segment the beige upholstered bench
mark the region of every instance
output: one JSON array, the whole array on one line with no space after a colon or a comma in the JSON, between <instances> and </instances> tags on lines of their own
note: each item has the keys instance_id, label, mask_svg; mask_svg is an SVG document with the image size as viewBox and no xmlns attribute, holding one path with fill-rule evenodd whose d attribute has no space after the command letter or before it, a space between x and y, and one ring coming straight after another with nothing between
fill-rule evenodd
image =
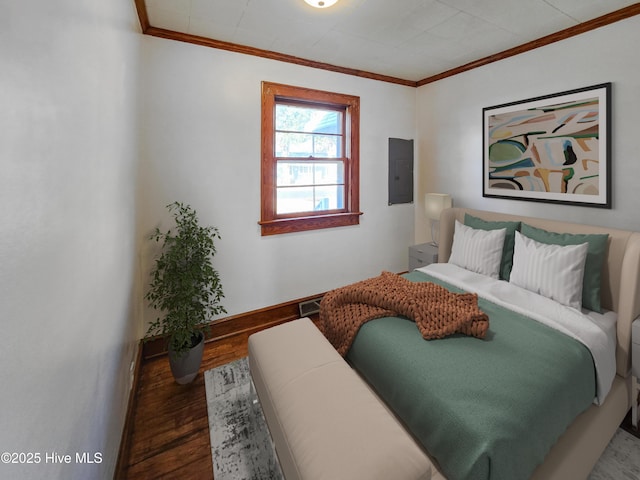
<instances>
[{"instance_id":1,"label":"beige upholstered bench","mask_svg":"<svg viewBox=\"0 0 640 480\"><path fill-rule=\"evenodd\" d=\"M303 318L251 335L249 339L249 362L252 378L274 442L282 470L287 480L297 480L418 479L432 479L432 462L369 387L343 359L308 318Z\"/></svg>"}]
</instances>

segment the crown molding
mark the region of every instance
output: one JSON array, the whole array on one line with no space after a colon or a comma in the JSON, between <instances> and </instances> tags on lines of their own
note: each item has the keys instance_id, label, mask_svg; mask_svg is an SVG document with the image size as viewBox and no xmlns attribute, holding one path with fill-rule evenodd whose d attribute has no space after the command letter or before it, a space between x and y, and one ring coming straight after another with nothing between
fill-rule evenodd
<instances>
[{"instance_id":1,"label":"crown molding","mask_svg":"<svg viewBox=\"0 0 640 480\"><path fill-rule=\"evenodd\" d=\"M640 2L629 6L543 37L440 73L417 81L409 80L346 67L339 66L257 48L156 27L150 25L145 0L134 0L143 34L218 49L280 61L379 81L413 87L418 87L508 58L585 33L590 31L640 14Z\"/></svg>"}]
</instances>

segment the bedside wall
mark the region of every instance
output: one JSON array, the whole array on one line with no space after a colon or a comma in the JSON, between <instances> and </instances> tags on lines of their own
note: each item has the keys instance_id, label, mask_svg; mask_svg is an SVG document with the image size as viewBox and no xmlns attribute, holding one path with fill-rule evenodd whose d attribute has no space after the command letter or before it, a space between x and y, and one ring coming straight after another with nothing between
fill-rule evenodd
<instances>
[{"instance_id":1,"label":"bedside wall","mask_svg":"<svg viewBox=\"0 0 640 480\"><path fill-rule=\"evenodd\" d=\"M417 92L418 136L417 199L427 192L451 193L455 206L488 210L634 230L640 230L638 183L640 176L640 160L636 143L640 105L640 57L636 52L640 41L640 15L507 59L420 87ZM612 170L613 206L611 210L489 198L482 198L482 108L612 81ZM415 212L416 244L429 238L427 221L420 201Z\"/></svg>"}]
</instances>

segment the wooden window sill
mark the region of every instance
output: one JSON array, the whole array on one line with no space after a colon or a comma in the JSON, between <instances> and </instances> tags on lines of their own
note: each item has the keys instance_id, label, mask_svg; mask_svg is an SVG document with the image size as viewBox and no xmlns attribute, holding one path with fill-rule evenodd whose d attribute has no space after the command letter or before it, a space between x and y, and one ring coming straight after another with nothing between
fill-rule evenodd
<instances>
[{"instance_id":1,"label":"wooden window sill","mask_svg":"<svg viewBox=\"0 0 640 480\"><path fill-rule=\"evenodd\" d=\"M262 229L262 236L281 234L312 230L345 226L359 225L359 218L362 212L349 212L344 213L303 217L289 218L261 221L259 223Z\"/></svg>"}]
</instances>

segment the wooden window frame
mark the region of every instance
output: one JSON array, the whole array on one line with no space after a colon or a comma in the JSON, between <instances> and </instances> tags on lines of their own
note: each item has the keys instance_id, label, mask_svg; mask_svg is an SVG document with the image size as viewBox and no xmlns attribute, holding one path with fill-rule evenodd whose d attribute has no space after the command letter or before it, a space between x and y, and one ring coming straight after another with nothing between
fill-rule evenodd
<instances>
[{"instance_id":1,"label":"wooden window frame","mask_svg":"<svg viewBox=\"0 0 640 480\"><path fill-rule=\"evenodd\" d=\"M262 236L354 225L359 224L359 217L363 214L359 210L359 97L348 95L262 81L262 119L261 123L262 141L261 170L261 217L260 221ZM276 210L276 174L277 164L274 145L275 129L275 113L276 103L285 102L343 110L345 127L344 164L345 171L344 208L338 211L325 211L314 213L305 212L300 214L278 214Z\"/></svg>"}]
</instances>

